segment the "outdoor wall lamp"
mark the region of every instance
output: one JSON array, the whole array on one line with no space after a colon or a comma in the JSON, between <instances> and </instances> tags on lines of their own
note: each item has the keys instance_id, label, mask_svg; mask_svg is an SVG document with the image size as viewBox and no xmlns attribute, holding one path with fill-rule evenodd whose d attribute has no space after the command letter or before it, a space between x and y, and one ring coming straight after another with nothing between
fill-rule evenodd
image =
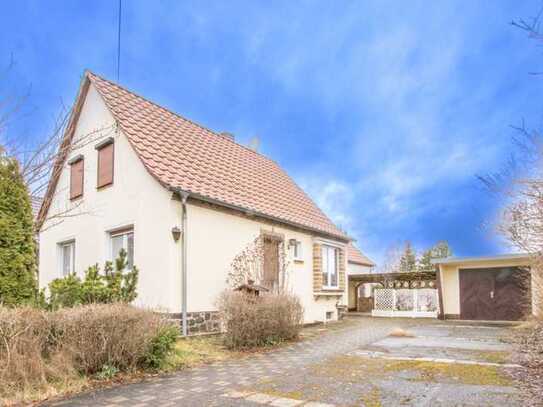
<instances>
[{"instance_id":1,"label":"outdoor wall lamp","mask_svg":"<svg viewBox=\"0 0 543 407\"><path fill-rule=\"evenodd\" d=\"M181 234L181 230L178 226L174 226L171 230L172 236L175 242L177 242L180 238Z\"/></svg>"}]
</instances>

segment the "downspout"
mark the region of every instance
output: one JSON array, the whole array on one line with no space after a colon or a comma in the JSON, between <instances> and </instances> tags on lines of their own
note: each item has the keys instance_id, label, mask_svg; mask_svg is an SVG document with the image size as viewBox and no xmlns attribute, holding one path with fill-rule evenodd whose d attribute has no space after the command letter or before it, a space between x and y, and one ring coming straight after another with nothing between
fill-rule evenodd
<instances>
[{"instance_id":1,"label":"downspout","mask_svg":"<svg viewBox=\"0 0 543 407\"><path fill-rule=\"evenodd\" d=\"M181 223L182 236L181 247L182 260L181 265L181 273L182 295L182 332L183 336L188 336L187 317L187 235L188 237L187 228L187 209L186 205L189 193L182 191L177 191L181 199L182 208Z\"/></svg>"}]
</instances>

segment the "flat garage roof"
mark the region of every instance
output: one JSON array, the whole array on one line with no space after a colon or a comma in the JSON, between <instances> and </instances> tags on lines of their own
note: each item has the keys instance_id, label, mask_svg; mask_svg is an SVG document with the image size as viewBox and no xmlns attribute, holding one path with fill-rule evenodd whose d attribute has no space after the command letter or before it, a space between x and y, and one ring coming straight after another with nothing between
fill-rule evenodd
<instances>
[{"instance_id":1,"label":"flat garage roof","mask_svg":"<svg viewBox=\"0 0 543 407\"><path fill-rule=\"evenodd\" d=\"M450 257L439 259L435 259L430 262L433 264L439 265L442 264L448 264L452 265L468 263L473 263L495 261L513 261L524 260L529 261L531 256L527 253L515 253L513 254L507 254L491 256L469 257Z\"/></svg>"}]
</instances>

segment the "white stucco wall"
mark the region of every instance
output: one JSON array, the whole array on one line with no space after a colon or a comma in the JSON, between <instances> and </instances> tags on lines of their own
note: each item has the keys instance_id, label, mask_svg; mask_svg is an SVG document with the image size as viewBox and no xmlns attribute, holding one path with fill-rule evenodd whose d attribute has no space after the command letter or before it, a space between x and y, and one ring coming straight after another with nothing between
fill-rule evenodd
<instances>
[{"instance_id":1,"label":"white stucco wall","mask_svg":"<svg viewBox=\"0 0 543 407\"><path fill-rule=\"evenodd\" d=\"M81 277L88 266L109 260L109 231L128 226L134 226L134 262L140 270L136 304L166 312L181 312L181 241L175 244L171 235L171 227L180 225L181 203L171 199L172 194L157 182L147 171L123 134L115 128L115 121L96 90L91 84L75 132L75 140L87 139L86 143L69 154L67 161L81 153L84 157L84 196L71 203L69 197L70 172L67 163L58 182L49 215L65 211L78 205L60 224L53 220L45 223L40 234L40 287L45 287L55 278L62 277L58 244L75 239L75 270ZM305 310L305 322L324 321L328 310L337 318L336 304L339 298L316 298L313 294L312 253L313 235L271 226L257 220L238 216L188 203L187 298L189 312L214 310L217 296L225 288L228 268L233 258L264 229L284 234L286 242L292 237L302 242L303 262L289 262L289 272L292 291L299 295ZM115 140L114 167L114 185L97 190L97 152L94 147L106 138L113 136ZM339 300L344 305L347 297L344 293Z\"/></svg>"},{"instance_id":2,"label":"white stucco wall","mask_svg":"<svg viewBox=\"0 0 543 407\"><path fill-rule=\"evenodd\" d=\"M179 312L180 306L180 277L178 271L179 251L173 241L170 230L178 221L179 203L171 201L171 193L164 188L148 173L125 137L115 129L115 121L97 92L91 84L75 132L75 140L85 139L87 143L69 154L68 160L80 154L84 155L84 196L71 204L69 197L69 186L70 178L69 165L66 164L58 183L50 211L50 215L78 205L70 214L75 216L64 218L60 224L51 227L53 220L45 224L40 235L40 264L39 283L43 288L53 279L62 276L59 263L58 243L75 239L75 271L81 275L88 266L98 262L102 266L109 257L109 230L131 225L134 227L134 260L140 271L137 303L150 307ZM94 147L102 140L114 136L114 185L97 190L97 152Z\"/></svg>"},{"instance_id":3,"label":"white stucco wall","mask_svg":"<svg viewBox=\"0 0 543 407\"><path fill-rule=\"evenodd\" d=\"M216 299L220 292L227 288L226 280L229 267L233 259L264 230L276 233L283 234L286 242L293 238L302 242L302 262L292 260L289 252L288 279L290 287L300 298L305 310L305 322L324 321L328 310L337 318L336 305L338 298L316 298L313 293L313 276L312 249L314 237L310 234L275 226L271 226L257 220L231 214L196 205L187 205L188 227L187 285L188 293L187 299L189 312L214 310ZM346 296L344 293L340 300L341 304L345 304Z\"/></svg>"},{"instance_id":4,"label":"white stucco wall","mask_svg":"<svg viewBox=\"0 0 543 407\"><path fill-rule=\"evenodd\" d=\"M453 265L443 264L439 266L439 270L441 278L444 314L455 315L460 315L460 296L459 269L471 269L484 268L503 267L528 266L529 262L525 259L519 259L517 260L501 260L478 262L468 262ZM536 311L536 295L532 295L532 302L533 310ZM532 283L532 288L536 285Z\"/></svg>"}]
</instances>

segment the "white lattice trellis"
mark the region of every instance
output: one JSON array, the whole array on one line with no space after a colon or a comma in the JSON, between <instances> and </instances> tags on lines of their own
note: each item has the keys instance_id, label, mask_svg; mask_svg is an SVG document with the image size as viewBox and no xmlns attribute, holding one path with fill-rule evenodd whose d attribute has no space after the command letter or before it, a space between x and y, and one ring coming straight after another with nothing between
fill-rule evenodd
<instances>
[{"instance_id":1,"label":"white lattice trellis","mask_svg":"<svg viewBox=\"0 0 543 407\"><path fill-rule=\"evenodd\" d=\"M377 316L395 316L418 317L437 317L438 311L438 294L436 289L429 288L415 289L403 289L383 288L374 290L374 307L372 311L372 315Z\"/></svg>"},{"instance_id":2,"label":"white lattice trellis","mask_svg":"<svg viewBox=\"0 0 543 407\"><path fill-rule=\"evenodd\" d=\"M375 289L373 293L374 297L374 309L383 310L394 310L395 302L395 290L386 288L387 289Z\"/></svg>"}]
</instances>

